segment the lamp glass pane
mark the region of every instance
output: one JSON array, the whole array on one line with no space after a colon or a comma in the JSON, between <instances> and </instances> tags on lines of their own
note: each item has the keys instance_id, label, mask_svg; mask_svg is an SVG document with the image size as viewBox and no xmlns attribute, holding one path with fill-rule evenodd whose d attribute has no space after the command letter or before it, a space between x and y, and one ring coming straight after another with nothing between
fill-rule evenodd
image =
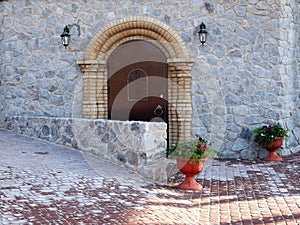
<instances>
[{"instance_id":1,"label":"lamp glass pane","mask_svg":"<svg viewBox=\"0 0 300 225\"><path fill-rule=\"evenodd\" d=\"M70 36L64 36L62 37L61 38L62 43L64 46L68 46L69 44Z\"/></svg>"},{"instance_id":2,"label":"lamp glass pane","mask_svg":"<svg viewBox=\"0 0 300 225\"><path fill-rule=\"evenodd\" d=\"M204 33L199 33L199 39L201 43L205 43L206 41L206 34Z\"/></svg>"}]
</instances>

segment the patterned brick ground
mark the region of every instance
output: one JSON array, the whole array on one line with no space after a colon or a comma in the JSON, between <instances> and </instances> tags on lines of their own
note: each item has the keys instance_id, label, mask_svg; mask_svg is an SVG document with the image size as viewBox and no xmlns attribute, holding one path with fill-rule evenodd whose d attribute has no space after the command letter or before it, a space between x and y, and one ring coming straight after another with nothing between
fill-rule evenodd
<instances>
[{"instance_id":1,"label":"patterned brick ground","mask_svg":"<svg viewBox=\"0 0 300 225\"><path fill-rule=\"evenodd\" d=\"M0 224L127 224L176 224L180 225L203 224L268 224L300 224L300 153L287 157L281 162L246 161L238 160L212 160L206 163L206 169L196 178L203 186L203 190L198 192L186 191L180 191L176 187L183 177L173 169L167 185L156 185L124 169L120 170L115 166L100 159L97 159L70 149L17 135L0 129Z\"/></svg>"},{"instance_id":2,"label":"patterned brick ground","mask_svg":"<svg viewBox=\"0 0 300 225\"><path fill-rule=\"evenodd\" d=\"M197 201L199 201L199 214L201 215L200 224L300 224L300 179L299 169L300 163L299 154L296 154L285 158L283 162L246 161L236 160L214 160L208 168L198 178L199 182L202 182L204 188L201 193Z\"/></svg>"}]
</instances>

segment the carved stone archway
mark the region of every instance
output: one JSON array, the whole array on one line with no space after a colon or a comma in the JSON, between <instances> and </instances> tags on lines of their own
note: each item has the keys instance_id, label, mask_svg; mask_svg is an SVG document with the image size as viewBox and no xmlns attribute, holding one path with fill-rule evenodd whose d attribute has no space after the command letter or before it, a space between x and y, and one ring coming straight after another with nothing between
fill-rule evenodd
<instances>
[{"instance_id":1,"label":"carved stone archway","mask_svg":"<svg viewBox=\"0 0 300 225\"><path fill-rule=\"evenodd\" d=\"M181 138L190 139L191 131L191 119L192 115L191 98L191 71L194 61L190 56L188 51L183 41L177 33L171 27L160 21L149 17L132 17L130 18L118 20L109 24L94 37L88 45L84 55L84 60L78 61L78 65L80 66L83 73L84 93L82 107L82 115L84 118L97 119L108 119L108 109L107 68L107 60L111 52L116 48L126 42L140 40L151 42L161 49L166 56L168 67L168 86L169 122L169 143L171 144Z\"/></svg>"}]
</instances>

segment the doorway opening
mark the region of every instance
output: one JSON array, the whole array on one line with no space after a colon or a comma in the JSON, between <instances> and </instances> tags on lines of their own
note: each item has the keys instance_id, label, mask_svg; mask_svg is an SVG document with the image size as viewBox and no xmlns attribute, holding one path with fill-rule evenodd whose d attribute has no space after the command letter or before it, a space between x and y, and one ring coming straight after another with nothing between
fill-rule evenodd
<instances>
[{"instance_id":1,"label":"doorway opening","mask_svg":"<svg viewBox=\"0 0 300 225\"><path fill-rule=\"evenodd\" d=\"M145 121L149 122L154 121L163 121L168 123L168 108L167 104L168 92L167 69L166 58L161 50L151 43L144 41L133 41L124 44L115 49L111 54L108 60L108 78L107 82L108 90L108 118L116 120L128 120Z\"/></svg>"},{"instance_id":2,"label":"doorway opening","mask_svg":"<svg viewBox=\"0 0 300 225\"><path fill-rule=\"evenodd\" d=\"M190 56L184 42L176 31L166 24L158 20L147 17L131 17L112 22L102 29L90 42L85 52L84 59L77 62L83 73L84 90L82 106L82 115L84 118L105 119L114 119L143 120L147 121L164 120L168 125L169 145L175 144L178 139L190 139L191 135L191 120L192 116L191 95L191 71L194 61ZM122 81L117 80L122 76Z\"/></svg>"}]
</instances>

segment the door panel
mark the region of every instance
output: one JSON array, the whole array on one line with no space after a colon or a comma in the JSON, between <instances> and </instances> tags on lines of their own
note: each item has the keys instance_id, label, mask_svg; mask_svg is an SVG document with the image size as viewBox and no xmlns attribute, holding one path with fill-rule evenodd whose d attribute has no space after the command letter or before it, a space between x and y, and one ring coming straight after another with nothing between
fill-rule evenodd
<instances>
[{"instance_id":1,"label":"door panel","mask_svg":"<svg viewBox=\"0 0 300 225\"><path fill-rule=\"evenodd\" d=\"M126 66L115 73L108 79L109 95L109 104L108 106L110 119L123 120L154 121L163 121L167 122L167 91L166 68L167 68L165 63L157 62L139 62Z\"/></svg>"},{"instance_id":2,"label":"door panel","mask_svg":"<svg viewBox=\"0 0 300 225\"><path fill-rule=\"evenodd\" d=\"M147 121L156 122L163 122L161 121L167 122L167 101L158 97L155 97L151 96L150 98L149 96L147 101L142 100L137 102L132 108L130 112L129 120Z\"/></svg>"}]
</instances>

